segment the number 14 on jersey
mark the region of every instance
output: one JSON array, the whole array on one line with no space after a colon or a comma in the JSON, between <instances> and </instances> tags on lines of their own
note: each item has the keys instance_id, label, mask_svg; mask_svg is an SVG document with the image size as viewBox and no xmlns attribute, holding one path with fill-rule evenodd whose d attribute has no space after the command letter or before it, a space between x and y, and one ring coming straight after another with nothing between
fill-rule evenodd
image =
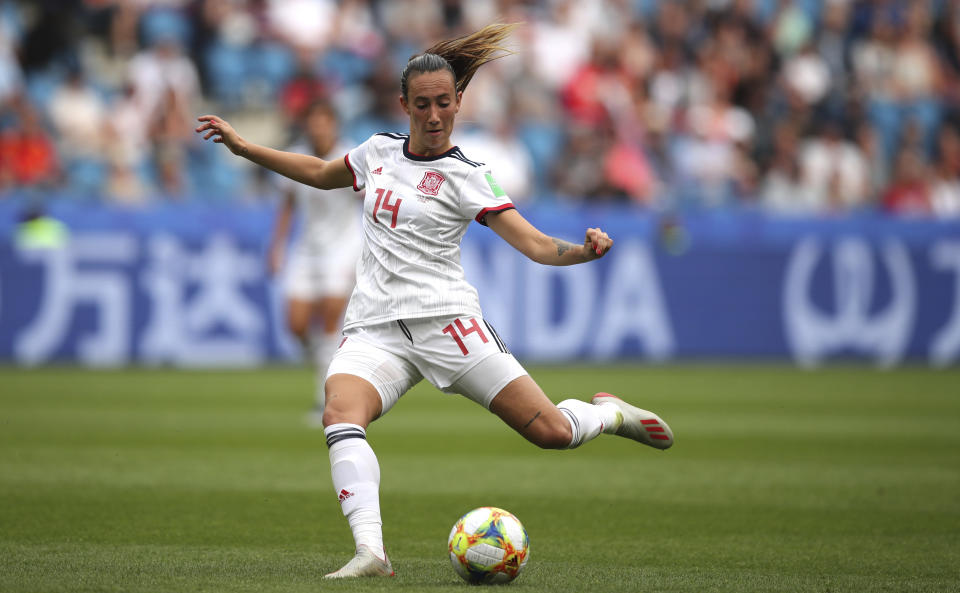
<instances>
[{"instance_id":1,"label":"number 14 on jersey","mask_svg":"<svg viewBox=\"0 0 960 593\"><path fill-rule=\"evenodd\" d=\"M382 222L378 218L378 212L382 210L392 212L390 228L396 228L399 208L403 198L397 198L391 203L392 190L385 190L378 187L375 191L377 196L372 215L374 222L378 223Z\"/></svg>"}]
</instances>

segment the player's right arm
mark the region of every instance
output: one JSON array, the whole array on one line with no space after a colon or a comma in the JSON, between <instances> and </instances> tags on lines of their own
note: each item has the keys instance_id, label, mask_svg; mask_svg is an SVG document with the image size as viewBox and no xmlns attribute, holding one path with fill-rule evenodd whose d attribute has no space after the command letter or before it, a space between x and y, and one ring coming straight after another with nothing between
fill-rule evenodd
<instances>
[{"instance_id":1,"label":"player's right arm","mask_svg":"<svg viewBox=\"0 0 960 593\"><path fill-rule=\"evenodd\" d=\"M353 186L353 175L343 160L325 161L314 156L281 151L248 142L239 135L228 122L215 115L205 115L197 118L202 124L195 129L196 133L204 133L203 140L213 138L213 142L224 144L233 153L298 182L322 189L349 187Z\"/></svg>"}]
</instances>

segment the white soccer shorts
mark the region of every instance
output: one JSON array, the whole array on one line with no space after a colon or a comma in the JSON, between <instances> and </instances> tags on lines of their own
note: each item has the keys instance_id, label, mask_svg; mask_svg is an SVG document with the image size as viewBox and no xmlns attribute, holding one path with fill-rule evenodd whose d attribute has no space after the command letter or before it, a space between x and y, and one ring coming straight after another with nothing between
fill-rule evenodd
<instances>
[{"instance_id":1,"label":"white soccer shorts","mask_svg":"<svg viewBox=\"0 0 960 593\"><path fill-rule=\"evenodd\" d=\"M311 249L303 244L299 244L291 250L284 274L284 293L289 298L310 301L325 297L341 296L346 298L351 294L355 282L356 258L333 250L320 251Z\"/></svg>"},{"instance_id":2,"label":"white soccer shorts","mask_svg":"<svg viewBox=\"0 0 960 593\"><path fill-rule=\"evenodd\" d=\"M481 318L469 317L429 318L389 322L345 331L345 337L328 368L327 377L340 373L354 375L369 381L380 393L384 414L398 401L401 396L424 377L443 392L461 394L488 409L492 400L509 382L528 373L508 350L492 327Z\"/></svg>"}]
</instances>

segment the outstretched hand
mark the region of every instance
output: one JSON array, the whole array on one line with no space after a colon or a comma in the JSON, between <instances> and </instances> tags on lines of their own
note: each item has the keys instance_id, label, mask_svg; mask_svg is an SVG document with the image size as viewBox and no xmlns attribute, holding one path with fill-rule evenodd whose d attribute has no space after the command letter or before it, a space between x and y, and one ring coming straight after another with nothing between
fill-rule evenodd
<instances>
[{"instance_id":1,"label":"outstretched hand","mask_svg":"<svg viewBox=\"0 0 960 593\"><path fill-rule=\"evenodd\" d=\"M584 254L589 256L593 259L599 258L606 254L612 247L613 243L613 239L609 237L607 233L603 232L600 228L588 228L586 232L584 244Z\"/></svg>"},{"instance_id":2,"label":"outstretched hand","mask_svg":"<svg viewBox=\"0 0 960 593\"><path fill-rule=\"evenodd\" d=\"M202 139L207 140L213 137L213 142L224 144L232 153L240 155L244 147L244 141L228 122L215 115L205 115L198 117L198 121L204 122L194 130L198 133L205 133Z\"/></svg>"}]
</instances>

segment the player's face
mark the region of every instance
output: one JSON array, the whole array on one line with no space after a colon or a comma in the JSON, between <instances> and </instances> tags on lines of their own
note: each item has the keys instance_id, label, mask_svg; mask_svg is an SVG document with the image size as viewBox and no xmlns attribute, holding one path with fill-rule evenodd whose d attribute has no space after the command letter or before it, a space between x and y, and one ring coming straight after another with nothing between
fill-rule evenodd
<instances>
[{"instance_id":1,"label":"player's face","mask_svg":"<svg viewBox=\"0 0 960 593\"><path fill-rule=\"evenodd\" d=\"M456 92L453 75L449 71L441 70L414 75L408 80L407 97L401 96L401 103L405 111L410 117L410 150L416 154L427 156L434 156L442 153L452 147L450 139L454 125L455 115L459 110L462 93Z\"/></svg>"}]
</instances>

